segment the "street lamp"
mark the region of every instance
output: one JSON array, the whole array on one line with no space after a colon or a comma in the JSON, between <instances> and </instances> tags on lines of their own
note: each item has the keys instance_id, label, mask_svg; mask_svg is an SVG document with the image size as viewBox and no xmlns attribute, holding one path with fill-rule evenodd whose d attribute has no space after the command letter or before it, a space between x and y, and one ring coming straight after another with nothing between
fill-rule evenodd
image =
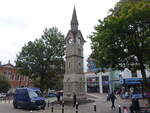
<instances>
[{"instance_id":1,"label":"street lamp","mask_svg":"<svg viewBox=\"0 0 150 113\"><path fill-rule=\"evenodd\" d=\"M109 76L109 89L111 93L113 89L112 88L112 68L109 68L110 75Z\"/></svg>"},{"instance_id":2,"label":"street lamp","mask_svg":"<svg viewBox=\"0 0 150 113\"><path fill-rule=\"evenodd\" d=\"M141 89L142 97L144 97L144 84L142 80L141 82Z\"/></svg>"}]
</instances>

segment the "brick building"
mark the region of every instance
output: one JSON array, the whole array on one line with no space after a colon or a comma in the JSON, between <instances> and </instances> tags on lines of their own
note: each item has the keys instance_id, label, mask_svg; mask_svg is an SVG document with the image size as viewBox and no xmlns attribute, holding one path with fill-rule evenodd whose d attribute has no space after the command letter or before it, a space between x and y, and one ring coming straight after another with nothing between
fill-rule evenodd
<instances>
[{"instance_id":1,"label":"brick building","mask_svg":"<svg viewBox=\"0 0 150 113\"><path fill-rule=\"evenodd\" d=\"M0 63L0 73L6 76L10 81L11 86L11 90L12 92L15 88L25 86L30 86L31 82L28 78L29 77L24 76L19 73L19 68L18 68L14 66L9 62L7 64L1 65Z\"/></svg>"}]
</instances>

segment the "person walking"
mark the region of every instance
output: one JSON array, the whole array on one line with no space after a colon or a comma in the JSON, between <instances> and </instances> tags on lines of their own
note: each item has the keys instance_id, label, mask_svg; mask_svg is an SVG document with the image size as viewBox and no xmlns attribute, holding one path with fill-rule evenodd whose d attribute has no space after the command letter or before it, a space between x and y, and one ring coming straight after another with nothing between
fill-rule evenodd
<instances>
[{"instance_id":1,"label":"person walking","mask_svg":"<svg viewBox=\"0 0 150 113\"><path fill-rule=\"evenodd\" d=\"M57 101L60 102L60 94L61 93L57 92Z\"/></svg>"},{"instance_id":2,"label":"person walking","mask_svg":"<svg viewBox=\"0 0 150 113\"><path fill-rule=\"evenodd\" d=\"M115 109L115 103L114 105L116 97L113 91L110 95L110 97L109 97L112 104L111 108L114 109Z\"/></svg>"},{"instance_id":3,"label":"person walking","mask_svg":"<svg viewBox=\"0 0 150 113\"><path fill-rule=\"evenodd\" d=\"M107 96L107 102L110 101L110 93L108 93Z\"/></svg>"},{"instance_id":4,"label":"person walking","mask_svg":"<svg viewBox=\"0 0 150 113\"><path fill-rule=\"evenodd\" d=\"M140 111L139 100L137 98L133 98L135 99L132 99L132 103L130 107L129 108L131 113L140 113Z\"/></svg>"},{"instance_id":5,"label":"person walking","mask_svg":"<svg viewBox=\"0 0 150 113\"><path fill-rule=\"evenodd\" d=\"M75 107L76 103L76 95L77 94L73 93L73 107Z\"/></svg>"}]
</instances>

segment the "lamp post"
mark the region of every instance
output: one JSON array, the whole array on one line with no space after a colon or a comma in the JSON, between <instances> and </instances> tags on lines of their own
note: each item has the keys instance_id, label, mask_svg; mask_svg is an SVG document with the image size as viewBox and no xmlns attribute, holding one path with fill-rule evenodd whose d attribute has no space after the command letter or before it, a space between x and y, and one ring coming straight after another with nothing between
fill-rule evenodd
<instances>
[{"instance_id":1,"label":"lamp post","mask_svg":"<svg viewBox=\"0 0 150 113\"><path fill-rule=\"evenodd\" d=\"M109 68L109 73L110 71L109 78L109 90L110 92L108 93L112 92L112 68Z\"/></svg>"}]
</instances>

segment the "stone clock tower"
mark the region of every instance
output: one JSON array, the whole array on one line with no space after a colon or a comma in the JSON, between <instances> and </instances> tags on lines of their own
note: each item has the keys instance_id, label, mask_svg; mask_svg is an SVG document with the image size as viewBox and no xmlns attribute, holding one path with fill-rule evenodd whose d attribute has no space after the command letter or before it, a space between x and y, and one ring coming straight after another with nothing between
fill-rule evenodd
<instances>
[{"instance_id":1,"label":"stone clock tower","mask_svg":"<svg viewBox=\"0 0 150 113\"><path fill-rule=\"evenodd\" d=\"M74 8L74 9L71 22L71 29L68 33L65 40L66 46L66 62L65 67L64 84L64 91L63 100L66 101L72 101L73 99L73 94L76 94L77 101L82 101L86 100L85 87L85 82L83 70L83 46L85 42L85 41L80 30L78 30L78 21L77 19L75 7Z\"/></svg>"}]
</instances>

